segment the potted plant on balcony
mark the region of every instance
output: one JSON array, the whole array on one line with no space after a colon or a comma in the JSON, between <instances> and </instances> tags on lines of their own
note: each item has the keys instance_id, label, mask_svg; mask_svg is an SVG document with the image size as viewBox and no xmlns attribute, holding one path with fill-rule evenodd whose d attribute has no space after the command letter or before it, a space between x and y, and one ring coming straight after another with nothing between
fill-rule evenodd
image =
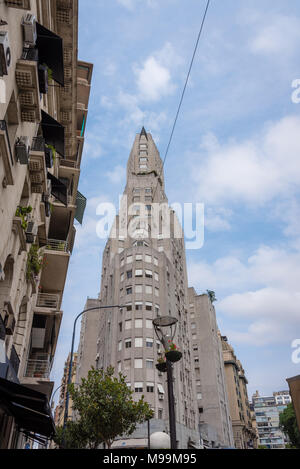
<instances>
[{"instance_id":1,"label":"potted plant on balcony","mask_svg":"<svg viewBox=\"0 0 300 469\"><path fill-rule=\"evenodd\" d=\"M161 357L158 359L158 363L156 365L156 369L157 367L158 371L162 372L166 372L167 370L167 366L165 357Z\"/></svg>"},{"instance_id":2,"label":"potted plant on balcony","mask_svg":"<svg viewBox=\"0 0 300 469\"><path fill-rule=\"evenodd\" d=\"M42 268L43 263L43 259L40 255L39 252L39 248L36 244L32 245L30 250L28 254L27 264L26 277L28 281L37 280L39 274Z\"/></svg>"},{"instance_id":3,"label":"potted plant on balcony","mask_svg":"<svg viewBox=\"0 0 300 469\"><path fill-rule=\"evenodd\" d=\"M166 351L165 355L168 360L174 363L178 361L182 358L182 352L181 352L178 350L176 345L170 340L168 342L168 347L166 350Z\"/></svg>"},{"instance_id":4,"label":"potted plant on balcony","mask_svg":"<svg viewBox=\"0 0 300 469\"><path fill-rule=\"evenodd\" d=\"M19 206L16 211L16 212L15 216L22 219L20 220L22 221L21 226L25 232L28 226L28 215L32 212L33 208L31 206L25 207L23 207Z\"/></svg>"}]
</instances>

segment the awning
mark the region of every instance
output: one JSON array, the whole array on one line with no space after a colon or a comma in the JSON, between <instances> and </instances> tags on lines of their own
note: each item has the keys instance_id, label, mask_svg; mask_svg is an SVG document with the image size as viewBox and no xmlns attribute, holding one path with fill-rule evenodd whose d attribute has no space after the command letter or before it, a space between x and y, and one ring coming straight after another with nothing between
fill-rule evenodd
<instances>
[{"instance_id":1,"label":"awning","mask_svg":"<svg viewBox=\"0 0 300 469\"><path fill-rule=\"evenodd\" d=\"M165 392L163 386L160 384L157 385L159 394L165 394Z\"/></svg>"},{"instance_id":2,"label":"awning","mask_svg":"<svg viewBox=\"0 0 300 469\"><path fill-rule=\"evenodd\" d=\"M87 201L87 200L78 190L76 200L76 210L75 217L78 222L82 225L83 221L83 218L86 207Z\"/></svg>"},{"instance_id":3,"label":"awning","mask_svg":"<svg viewBox=\"0 0 300 469\"><path fill-rule=\"evenodd\" d=\"M51 194L62 203L66 206L68 205L68 188L65 184L48 172L47 178L51 181Z\"/></svg>"},{"instance_id":4,"label":"awning","mask_svg":"<svg viewBox=\"0 0 300 469\"><path fill-rule=\"evenodd\" d=\"M52 437L55 433L55 427L46 395L21 385L9 381L5 379L0 378L0 407L3 408L5 412L14 417L17 425L22 429L48 437Z\"/></svg>"},{"instance_id":5,"label":"awning","mask_svg":"<svg viewBox=\"0 0 300 469\"><path fill-rule=\"evenodd\" d=\"M65 128L58 122L48 114L42 110L42 121L41 123L43 135L46 144L53 146L58 153L63 157L65 156Z\"/></svg>"},{"instance_id":6,"label":"awning","mask_svg":"<svg viewBox=\"0 0 300 469\"><path fill-rule=\"evenodd\" d=\"M37 29L37 40L36 44L39 52L39 60L40 64L46 64L52 72L53 79L61 85L64 86L64 70L63 47L63 40L62 38L38 23L36 23Z\"/></svg>"}]
</instances>

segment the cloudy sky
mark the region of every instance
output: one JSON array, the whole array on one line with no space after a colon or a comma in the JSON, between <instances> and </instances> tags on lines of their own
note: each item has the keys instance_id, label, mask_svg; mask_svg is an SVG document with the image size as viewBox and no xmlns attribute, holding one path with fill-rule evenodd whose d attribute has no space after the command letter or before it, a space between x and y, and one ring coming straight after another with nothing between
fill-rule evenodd
<instances>
[{"instance_id":1,"label":"cloudy sky","mask_svg":"<svg viewBox=\"0 0 300 469\"><path fill-rule=\"evenodd\" d=\"M183 106L165 168L166 190L170 203L198 202L205 204L205 242L201 249L187 251L189 282L200 294L208 289L215 290L218 301L216 305L219 326L223 335L227 335L244 366L249 382L249 396L257 389L263 394L287 388L286 378L299 374L300 365L292 362L292 342L300 337L300 137L300 104L294 103L300 95L291 83L300 78L299 57L300 35L300 6L298 0L251 0L239 2L235 0L212 0ZM53 373L53 377L59 386L64 361L69 351L74 317L83 309L87 297L97 297L100 287L101 259L104 242L96 237L97 207L100 202L116 203L125 186L125 167L135 135L144 125L152 134L163 157L164 156L181 93L206 4L206 0L80 0L79 58L94 63L94 74L80 186L80 190L89 200L82 229L78 225L76 247L70 264L63 305L64 315Z\"/></svg>"}]
</instances>

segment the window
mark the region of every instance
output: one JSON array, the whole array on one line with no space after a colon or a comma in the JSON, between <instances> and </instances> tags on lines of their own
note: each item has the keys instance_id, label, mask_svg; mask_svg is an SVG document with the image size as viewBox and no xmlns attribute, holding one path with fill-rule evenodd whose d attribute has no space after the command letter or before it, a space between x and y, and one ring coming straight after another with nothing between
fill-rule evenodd
<instances>
[{"instance_id":1,"label":"window","mask_svg":"<svg viewBox=\"0 0 300 469\"><path fill-rule=\"evenodd\" d=\"M147 144L140 144L140 150L147 150L148 146L147 148Z\"/></svg>"},{"instance_id":2,"label":"window","mask_svg":"<svg viewBox=\"0 0 300 469\"><path fill-rule=\"evenodd\" d=\"M145 202L153 202L153 200L152 196L145 196Z\"/></svg>"},{"instance_id":3,"label":"window","mask_svg":"<svg viewBox=\"0 0 300 469\"><path fill-rule=\"evenodd\" d=\"M126 339L125 342L125 347L126 349L131 348L131 339Z\"/></svg>"},{"instance_id":4,"label":"window","mask_svg":"<svg viewBox=\"0 0 300 469\"><path fill-rule=\"evenodd\" d=\"M140 194L140 188L134 188L133 191L134 194Z\"/></svg>"},{"instance_id":5,"label":"window","mask_svg":"<svg viewBox=\"0 0 300 469\"><path fill-rule=\"evenodd\" d=\"M146 307L144 308L148 311L152 311L152 306L153 306L151 302L146 302Z\"/></svg>"},{"instance_id":6,"label":"window","mask_svg":"<svg viewBox=\"0 0 300 469\"><path fill-rule=\"evenodd\" d=\"M131 279L132 277L132 270L128 271L127 270L126 276L127 274L127 279Z\"/></svg>"},{"instance_id":7,"label":"window","mask_svg":"<svg viewBox=\"0 0 300 469\"><path fill-rule=\"evenodd\" d=\"M138 310L142 310L143 307L143 303L141 302L136 302L135 305L135 310L138 311Z\"/></svg>"},{"instance_id":8,"label":"window","mask_svg":"<svg viewBox=\"0 0 300 469\"><path fill-rule=\"evenodd\" d=\"M131 359L128 359L124 361L124 370L130 370L131 366Z\"/></svg>"},{"instance_id":9,"label":"window","mask_svg":"<svg viewBox=\"0 0 300 469\"><path fill-rule=\"evenodd\" d=\"M136 329L143 328L143 320L141 319L136 319L135 322L135 327Z\"/></svg>"},{"instance_id":10,"label":"window","mask_svg":"<svg viewBox=\"0 0 300 469\"><path fill-rule=\"evenodd\" d=\"M159 281L159 276L157 272L155 272L154 275L154 279L157 281Z\"/></svg>"},{"instance_id":11,"label":"window","mask_svg":"<svg viewBox=\"0 0 300 469\"><path fill-rule=\"evenodd\" d=\"M154 265L158 266L158 258L154 257Z\"/></svg>"},{"instance_id":12,"label":"window","mask_svg":"<svg viewBox=\"0 0 300 469\"><path fill-rule=\"evenodd\" d=\"M132 263L132 255L128 256L127 257L127 262L126 260L127 264Z\"/></svg>"},{"instance_id":13,"label":"window","mask_svg":"<svg viewBox=\"0 0 300 469\"><path fill-rule=\"evenodd\" d=\"M202 398L202 393L197 393L197 399L201 400Z\"/></svg>"},{"instance_id":14,"label":"window","mask_svg":"<svg viewBox=\"0 0 300 469\"><path fill-rule=\"evenodd\" d=\"M147 194L151 194L152 192L152 188L145 188L145 193Z\"/></svg>"},{"instance_id":15,"label":"window","mask_svg":"<svg viewBox=\"0 0 300 469\"><path fill-rule=\"evenodd\" d=\"M142 269L139 269L135 270L135 277L143 277L143 271Z\"/></svg>"},{"instance_id":16,"label":"window","mask_svg":"<svg viewBox=\"0 0 300 469\"><path fill-rule=\"evenodd\" d=\"M137 254L136 257L136 261L142 261L143 259L143 255L141 254Z\"/></svg>"},{"instance_id":17,"label":"window","mask_svg":"<svg viewBox=\"0 0 300 469\"><path fill-rule=\"evenodd\" d=\"M164 247L163 246L159 246L158 250L159 252L163 252L164 251Z\"/></svg>"},{"instance_id":18,"label":"window","mask_svg":"<svg viewBox=\"0 0 300 469\"><path fill-rule=\"evenodd\" d=\"M135 369L142 369L143 367L143 359L135 359L134 361L134 365Z\"/></svg>"},{"instance_id":19,"label":"window","mask_svg":"<svg viewBox=\"0 0 300 469\"><path fill-rule=\"evenodd\" d=\"M199 363L199 357L195 357L194 361L196 362L194 363Z\"/></svg>"},{"instance_id":20,"label":"window","mask_svg":"<svg viewBox=\"0 0 300 469\"><path fill-rule=\"evenodd\" d=\"M143 347L143 338L135 338L135 348L139 348Z\"/></svg>"},{"instance_id":21,"label":"window","mask_svg":"<svg viewBox=\"0 0 300 469\"><path fill-rule=\"evenodd\" d=\"M145 255L145 262L150 263L152 262L152 256L148 255Z\"/></svg>"},{"instance_id":22,"label":"window","mask_svg":"<svg viewBox=\"0 0 300 469\"><path fill-rule=\"evenodd\" d=\"M148 294L152 294L153 291L152 286L146 285L145 288L145 293Z\"/></svg>"},{"instance_id":23,"label":"window","mask_svg":"<svg viewBox=\"0 0 300 469\"><path fill-rule=\"evenodd\" d=\"M141 202L140 201L140 196L134 196L133 199L133 203Z\"/></svg>"},{"instance_id":24,"label":"window","mask_svg":"<svg viewBox=\"0 0 300 469\"><path fill-rule=\"evenodd\" d=\"M153 346L154 340L151 338L146 338L146 347L149 348L153 348Z\"/></svg>"},{"instance_id":25,"label":"window","mask_svg":"<svg viewBox=\"0 0 300 469\"><path fill-rule=\"evenodd\" d=\"M119 325L119 332L122 332L122 322L120 322Z\"/></svg>"},{"instance_id":26,"label":"window","mask_svg":"<svg viewBox=\"0 0 300 469\"><path fill-rule=\"evenodd\" d=\"M197 340L197 334L193 334L192 337L193 340Z\"/></svg>"},{"instance_id":27,"label":"window","mask_svg":"<svg viewBox=\"0 0 300 469\"><path fill-rule=\"evenodd\" d=\"M129 302L126 306L126 310L128 311L132 311L132 304L130 303Z\"/></svg>"},{"instance_id":28,"label":"window","mask_svg":"<svg viewBox=\"0 0 300 469\"><path fill-rule=\"evenodd\" d=\"M127 295L132 294L132 287L128 287L127 289L126 287L126 293Z\"/></svg>"},{"instance_id":29,"label":"window","mask_svg":"<svg viewBox=\"0 0 300 469\"><path fill-rule=\"evenodd\" d=\"M137 393L142 393L143 391L143 383L141 382L136 382L134 385L134 391Z\"/></svg>"},{"instance_id":30,"label":"window","mask_svg":"<svg viewBox=\"0 0 300 469\"><path fill-rule=\"evenodd\" d=\"M121 273L120 280L122 283L124 280L124 273Z\"/></svg>"},{"instance_id":31,"label":"window","mask_svg":"<svg viewBox=\"0 0 300 469\"><path fill-rule=\"evenodd\" d=\"M155 296L157 296L158 298L159 294L159 289L157 288L155 288Z\"/></svg>"},{"instance_id":32,"label":"window","mask_svg":"<svg viewBox=\"0 0 300 469\"><path fill-rule=\"evenodd\" d=\"M194 346L193 347L193 351L198 351L198 346L196 345Z\"/></svg>"},{"instance_id":33,"label":"window","mask_svg":"<svg viewBox=\"0 0 300 469\"><path fill-rule=\"evenodd\" d=\"M122 341L119 341L118 346L118 351L121 351L122 349Z\"/></svg>"},{"instance_id":34,"label":"window","mask_svg":"<svg viewBox=\"0 0 300 469\"><path fill-rule=\"evenodd\" d=\"M138 294L143 292L143 286L141 285L136 285L135 288L135 293L136 293Z\"/></svg>"},{"instance_id":35,"label":"window","mask_svg":"<svg viewBox=\"0 0 300 469\"><path fill-rule=\"evenodd\" d=\"M147 388L147 392L149 392L153 393L154 391L154 383L149 383L149 382L146 384Z\"/></svg>"},{"instance_id":36,"label":"window","mask_svg":"<svg viewBox=\"0 0 300 469\"><path fill-rule=\"evenodd\" d=\"M146 328L148 329L152 329L153 327L153 325L152 320L148 319L146 319Z\"/></svg>"},{"instance_id":37,"label":"window","mask_svg":"<svg viewBox=\"0 0 300 469\"><path fill-rule=\"evenodd\" d=\"M153 276L152 271L150 270L145 270L145 274L146 278L152 278Z\"/></svg>"},{"instance_id":38,"label":"window","mask_svg":"<svg viewBox=\"0 0 300 469\"><path fill-rule=\"evenodd\" d=\"M146 368L151 369L153 369L154 361L149 359L147 359L146 362Z\"/></svg>"},{"instance_id":39,"label":"window","mask_svg":"<svg viewBox=\"0 0 300 469\"><path fill-rule=\"evenodd\" d=\"M140 164L139 166L141 170L147 169L149 167L145 164Z\"/></svg>"},{"instance_id":40,"label":"window","mask_svg":"<svg viewBox=\"0 0 300 469\"><path fill-rule=\"evenodd\" d=\"M163 409L158 409L158 419L161 419L162 421L163 417Z\"/></svg>"},{"instance_id":41,"label":"window","mask_svg":"<svg viewBox=\"0 0 300 469\"><path fill-rule=\"evenodd\" d=\"M196 329L196 324L194 323L191 324L191 329Z\"/></svg>"},{"instance_id":42,"label":"window","mask_svg":"<svg viewBox=\"0 0 300 469\"><path fill-rule=\"evenodd\" d=\"M121 370L121 362L122 361L118 362L118 371L120 374Z\"/></svg>"},{"instance_id":43,"label":"window","mask_svg":"<svg viewBox=\"0 0 300 469\"><path fill-rule=\"evenodd\" d=\"M141 162L139 163L147 163L148 162L148 158L146 157L140 157L139 161Z\"/></svg>"},{"instance_id":44,"label":"window","mask_svg":"<svg viewBox=\"0 0 300 469\"><path fill-rule=\"evenodd\" d=\"M130 330L132 327L132 320L126 320L125 323L125 330Z\"/></svg>"}]
</instances>

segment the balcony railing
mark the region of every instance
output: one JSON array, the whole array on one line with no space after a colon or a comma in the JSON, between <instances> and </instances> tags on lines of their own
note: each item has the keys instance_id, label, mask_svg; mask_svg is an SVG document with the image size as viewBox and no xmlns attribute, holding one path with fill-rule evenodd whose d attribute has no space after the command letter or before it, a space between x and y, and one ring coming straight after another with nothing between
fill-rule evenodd
<instances>
[{"instance_id":1,"label":"balcony railing","mask_svg":"<svg viewBox=\"0 0 300 469\"><path fill-rule=\"evenodd\" d=\"M49 356L48 358L43 360L33 359L28 359L27 365L25 373L25 377L34 378L38 378L49 379L51 370L51 364Z\"/></svg>"},{"instance_id":2,"label":"balcony railing","mask_svg":"<svg viewBox=\"0 0 300 469\"><path fill-rule=\"evenodd\" d=\"M44 308L52 309L54 310L58 310L59 306L60 296L57 294L38 293L37 303L37 307Z\"/></svg>"},{"instance_id":3,"label":"balcony railing","mask_svg":"<svg viewBox=\"0 0 300 469\"><path fill-rule=\"evenodd\" d=\"M60 252L69 253L69 246L67 241L56 240L52 240L50 239L47 241L46 250L51 251L56 251Z\"/></svg>"}]
</instances>

